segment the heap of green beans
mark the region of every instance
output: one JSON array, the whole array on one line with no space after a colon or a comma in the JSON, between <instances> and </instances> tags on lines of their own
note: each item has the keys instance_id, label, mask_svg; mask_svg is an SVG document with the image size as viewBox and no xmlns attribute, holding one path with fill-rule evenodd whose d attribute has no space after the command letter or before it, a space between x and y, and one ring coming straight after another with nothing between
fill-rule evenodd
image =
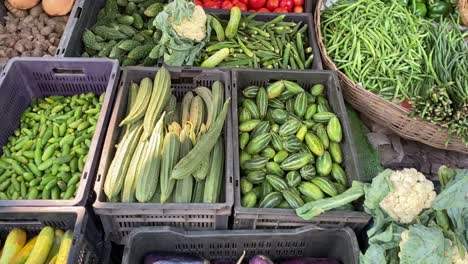
<instances>
[{"instance_id":1,"label":"heap of green beans","mask_svg":"<svg viewBox=\"0 0 468 264\"><path fill-rule=\"evenodd\" d=\"M455 22L447 20L442 20L438 25L434 25L430 30L430 35L428 39L429 46L427 64L433 81L433 85L414 97L412 101L413 108L413 114L433 123L437 123L444 127L448 128L450 133L459 137L463 142L468 143L468 47L463 39L468 35L462 33Z\"/></svg>"},{"instance_id":2,"label":"heap of green beans","mask_svg":"<svg viewBox=\"0 0 468 264\"><path fill-rule=\"evenodd\" d=\"M416 94L424 85L423 81L426 77L425 50L425 40L429 34L426 28L431 25L413 15L396 1L385 3L379 0L340 0L321 13L321 28L327 52L339 69L355 82L360 83L368 90L381 96L388 101L400 102Z\"/></svg>"},{"instance_id":3,"label":"heap of green beans","mask_svg":"<svg viewBox=\"0 0 468 264\"><path fill-rule=\"evenodd\" d=\"M281 15L267 22L255 20L256 14L246 17L242 17L239 24L236 37L231 39L227 39L221 42L217 39L215 34L212 34L212 40L207 44L200 57L199 64L218 51L224 48L229 48L229 56L216 66L220 67L244 67L257 68L280 69L310 69L314 59L313 50L309 45L308 35L307 33L308 25L301 22L290 22L284 21L286 16ZM221 25L225 27L228 22L220 20Z\"/></svg>"}]
</instances>

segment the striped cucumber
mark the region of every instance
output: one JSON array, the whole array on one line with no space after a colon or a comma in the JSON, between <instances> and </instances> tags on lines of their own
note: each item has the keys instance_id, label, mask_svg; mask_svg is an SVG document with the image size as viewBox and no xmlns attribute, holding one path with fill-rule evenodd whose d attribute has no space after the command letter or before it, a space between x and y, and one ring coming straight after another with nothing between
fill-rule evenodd
<instances>
[{"instance_id":1,"label":"striped cucumber","mask_svg":"<svg viewBox=\"0 0 468 264\"><path fill-rule=\"evenodd\" d=\"M163 144L162 148L161 167L160 175L161 191L161 203L166 203L171 196L175 185L175 180L170 178L171 173L179 158L180 145L179 134L175 131L171 131L165 135Z\"/></svg>"},{"instance_id":2,"label":"striped cucumber","mask_svg":"<svg viewBox=\"0 0 468 264\"><path fill-rule=\"evenodd\" d=\"M287 171L292 171L297 170L308 164L313 158L312 154L306 153L294 153L286 158L281 164L280 166L282 170Z\"/></svg>"},{"instance_id":3,"label":"striped cucumber","mask_svg":"<svg viewBox=\"0 0 468 264\"><path fill-rule=\"evenodd\" d=\"M256 104L259 112L260 118L264 118L266 116L268 108L268 102L269 104L268 97L267 93L265 89L266 88L261 87L258 92L256 98Z\"/></svg>"}]
</instances>

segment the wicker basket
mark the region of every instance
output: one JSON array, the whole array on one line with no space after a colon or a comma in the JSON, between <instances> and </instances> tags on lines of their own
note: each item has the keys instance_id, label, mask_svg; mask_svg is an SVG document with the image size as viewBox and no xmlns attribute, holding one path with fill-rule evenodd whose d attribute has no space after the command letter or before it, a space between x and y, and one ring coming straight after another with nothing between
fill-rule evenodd
<instances>
[{"instance_id":1,"label":"wicker basket","mask_svg":"<svg viewBox=\"0 0 468 264\"><path fill-rule=\"evenodd\" d=\"M463 24L468 27L468 0L459 0L457 6L461 19Z\"/></svg>"},{"instance_id":2,"label":"wicker basket","mask_svg":"<svg viewBox=\"0 0 468 264\"><path fill-rule=\"evenodd\" d=\"M324 45L320 27L320 14L323 1L317 0L314 12L315 30L318 44L325 69L328 69L337 71L341 83L344 99L360 112L375 122L384 125L396 133L401 137L420 142L436 148L464 153L468 153L468 146L463 143L458 137L454 137L446 144L449 137L448 131L435 124L430 123L417 118L410 117L408 110L400 106L385 100L379 96L365 89L360 85L355 83L342 72L338 70L332 59L328 56Z\"/></svg>"}]
</instances>

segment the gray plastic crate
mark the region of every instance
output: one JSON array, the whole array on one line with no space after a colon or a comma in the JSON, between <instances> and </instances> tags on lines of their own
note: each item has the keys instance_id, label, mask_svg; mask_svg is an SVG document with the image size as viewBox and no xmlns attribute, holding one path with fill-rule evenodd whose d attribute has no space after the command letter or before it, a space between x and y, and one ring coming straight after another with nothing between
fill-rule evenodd
<instances>
[{"instance_id":1,"label":"gray plastic crate","mask_svg":"<svg viewBox=\"0 0 468 264\"><path fill-rule=\"evenodd\" d=\"M314 23L312 14L284 13L285 17L284 21L291 22L302 22L303 25L306 24L308 25L307 33L310 47L312 47L314 56L314 60L312 64L312 70L321 70L323 69L320 51L317 42L314 29ZM216 9L208 9L208 14L214 15L224 20L229 20L230 16L228 10ZM261 21L268 21L272 20L278 16L278 13L256 13L254 20ZM243 16L247 16L254 13L250 12L242 12ZM283 71L289 71L288 69Z\"/></svg>"},{"instance_id":2,"label":"gray plastic crate","mask_svg":"<svg viewBox=\"0 0 468 264\"><path fill-rule=\"evenodd\" d=\"M93 138L91 143L78 189L74 199L66 200L0 200L0 206L67 206L84 205L88 198L94 180L107 126L111 113L112 104L116 93L115 87L119 72L118 61L106 59L83 59L79 58L73 59L45 58L21 58L17 57L9 61L0 77L0 147L6 144L10 135L18 128L22 112L28 107L32 99L45 97L53 95L72 95L90 92L98 94L106 93Z\"/></svg>"},{"instance_id":3,"label":"gray plastic crate","mask_svg":"<svg viewBox=\"0 0 468 264\"><path fill-rule=\"evenodd\" d=\"M241 207L240 183L239 149L238 134L238 112L239 92L244 88L250 85L264 86L268 83L278 80L290 80L299 83L303 88L308 89L314 85L320 83L325 85L326 89L326 94L333 112L337 114L341 122L344 134L342 144L341 142L344 160L344 167L350 183L353 180L363 180L359 171L356 152L353 141L353 137L350 129L349 122L340 87L336 74L331 71L282 71L260 70L234 70L232 78L232 87L233 101L232 105L233 125L233 133L234 165L235 188L234 193L235 199L234 220L233 229L262 229L295 228L310 224L314 224L324 227L339 227L348 226L352 228L356 231L363 229L371 218L363 212L355 211L333 211L324 213L310 221L306 221L297 216L293 209L248 208Z\"/></svg>"},{"instance_id":4,"label":"gray plastic crate","mask_svg":"<svg viewBox=\"0 0 468 264\"><path fill-rule=\"evenodd\" d=\"M201 256L209 260L237 260L245 250L244 264L248 262L249 258L258 254L266 255L274 261L294 257L319 257L334 258L345 264L359 264L359 249L356 237L353 231L349 228L333 229L324 229L309 226L292 230L248 230L187 232L170 228L141 228L136 230L130 235L129 240L124 249L123 264L131 264L142 263L145 255L154 252L187 253Z\"/></svg>"},{"instance_id":5,"label":"gray plastic crate","mask_svg":"<svg viewBox=\"0 0 468 264\"><path fill-rule=\"evenodd\" d=\"M45 208L31 207L11 207L9 208L0 208L0 238L3 242L13 228L20 228L26 231L28 239L38 234L43 227L48 226L59 229L66 230L73 229L73 242L67 264L92 264L107 263L102 261L103 253L107 252L104 247L102 232L98 230L91 218L86 211L84 207L69 207L55 208L49 207Z\"/></svg>"},{"instance_id":6,"label":"gray plastic crate","mask_svg":"<svg viewBox=\"0 0 468 264\"><path fill-rule=\"evenodd\" d=\"M95 188L97 198L94 204L94 210L101 219L107 236L115 243L123 244L128 234L136 228L142 226L174 226L192 230L204 230L227 229L233 203L232 149L231 116L229 112L226 120L224 130L225 151L226 155L225 160L224 189L222 193L221 202L212 204L194 203L187 204L169 203L165 204L153 203L118 203L108 202L103 190L106 174L115 152L114 146L118 143L120 129L118 125L125 115L128 95L128 88L131 81L139 82L145 77L154 78L157 68L133 66L124 68L116 101L110 122L99 167ZM171 74L173 94L180 100L186 92L200 86L210 87L212 83L218 80L225 83L225 98L231 97L230 80L230 73L212 69L194 70L187 68L169 68Z\"/></svg>"}]
</instances>

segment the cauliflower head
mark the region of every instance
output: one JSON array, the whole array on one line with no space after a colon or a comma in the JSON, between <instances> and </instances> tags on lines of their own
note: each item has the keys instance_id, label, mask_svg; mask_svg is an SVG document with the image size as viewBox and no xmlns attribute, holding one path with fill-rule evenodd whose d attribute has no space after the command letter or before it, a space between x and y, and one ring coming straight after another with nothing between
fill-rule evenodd
<instances>
[{"instance_id":1,"label":"cauliflower head","mask_svg":"<svg viewBox=\"0 0 468 264\"><path fill-rule=\"evenodd\" d=\"M398 222L406 224L411 223L423 210L431 207L432 203L436 196L433 183L425 178L426 177L415 169L402 169L404 170L394 172L390 175L389 179L393 187L393 191L390 191L378 205L391 217Z\"/></svg>"},{"instance_id":2,"label":"cauliflower head","mask_svg":"<svg viewBox=\"0 0 468 264\"><path fill-rule=\"evenodd\" d=\"M199 6L195 6L193 9L193 15L189 18L185 18L178 24L172 24L172 27L179 36L184 37L193 41L200 42L205 39L206 35L207 27L206 29L207 16L203 8Z\"/></svg>"}]
</instances>

